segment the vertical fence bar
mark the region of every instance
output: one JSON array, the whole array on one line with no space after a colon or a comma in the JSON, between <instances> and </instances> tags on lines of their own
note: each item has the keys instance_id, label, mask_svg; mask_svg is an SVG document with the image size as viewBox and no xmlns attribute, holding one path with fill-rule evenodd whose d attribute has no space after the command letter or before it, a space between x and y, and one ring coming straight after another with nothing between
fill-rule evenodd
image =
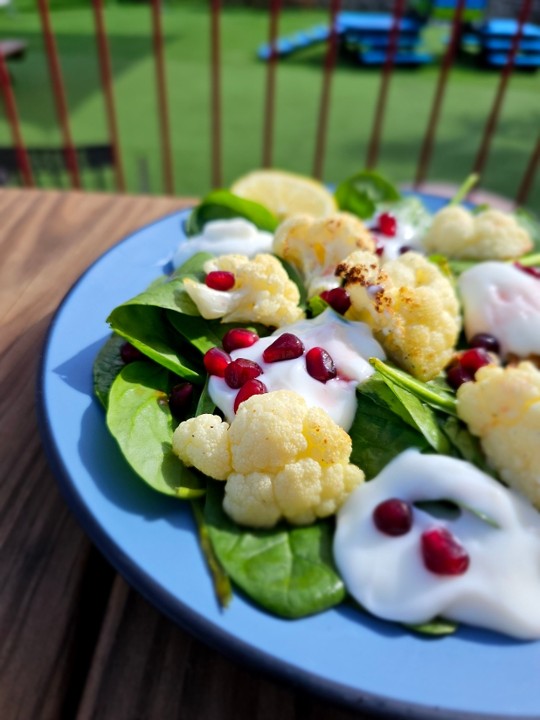
<instances>
[{"instance_id":1,"label":"vertical fence bar","mask_svg":"<svg viewBox=\"0 0 540 720\"><path fill-rule=\"evenodd\" d=\"M92 0L94 15L95 29L101 80L104 96L109 137L112 147L115 172L116 189L120 192L125 192L125 180L121 155L113 88L113 81L111 61L107 38L103 8L103 0Z\"/></svg>"},{"instance_id":2,"label":"vertical fence bar","mask_svg":"<svg viewBox=\"0 0 540 720\"><path fill-rule=\"evenodd\" d=\"M58 121L60 126L62 136L65 161L70 178L71 186L76 189L81 189L81 181L76 150L73 143L69 119L69 114L61 68L54 35L52 29L48 5L48 0L38 0L38 4L46 50Z\"/></svg>"},{"instance_id":3,"label":"vertical fence bar","mask_svg":"<svg viewBox=\"0 0 540 720\"><path fill-rule=\"evenodd\" d=\"M523 27L530 13L532 5L532 0L524 0L521 7L518 19L517 29L513 39L512 45L508 55L506 64L503 68L494 102L486 123L482 139L473 168L473 172L481 175L486 164L492 139L495 132L506 91L508 83L514 68L516 56L523 33Z\"/></svg>"},{"instance_id":4,"label":"vertical fence bar","mask_svg":"<svg viewBox=\"0 0 540 720\"><path fill-rule=\"evenodd\" d=\"M15 149L17 164L25 187L34 187L35 185L28 153L23 138L15 99L6 62L4 56L0 53L0 87L5 107L7 118L10 126L13 144Z\"/></svg>"},{"instance_id":5,"label":"vertical fence bar","mask_svg":"<svg viewBox=\"0 0 540 720\"><path fill-rule=\"evenodd\" d=\"M274 133L276 83L277 63L278 59L277 46L277 42L279 19L282 4L282 0L270 0L269 18L269 56L267 62L266 85L263 124L263 140L262 167L268 167L272 166Z\"/></svg>"},{"instance_id":6,"label":"vertical fence bar","mask_svg":"<svg viewBox=\"0 0 540 720\"><path fill-rule=\"evenodd\" d=\"M369 142L366 163L367 168L372 169L377 163L388 94L390 82L394 67L394 62L397 49L401 22L403 17L405 4L404 0L395 0L393 11L392 23L387 51L384 65L382 73L381 84L374 117L371 137Z\"/></svg>"},{"instance_id":7,"label":"vertical fence bar","mask_svg":"<svg viewBox=\"0 0 540 720\"><path fill-rule=\"evenodd\" d=\"M435 137L449 74L455 58L460 37L463 14L466 0L458 0L453 18L450 41L444 56L437 83L436 90L426 131L423 141L414 184L415 189L425 180L432 154Z\"/></svg>"},{"instance_id":8,"label":"vertical fence bar","mask_svg":"<svg viewBox=\"0 0 540 720\"><path fill-rule=\"evenodd\" d=\"M523 205L526 201L530 192L540 161L540 136L539 136L523 177L516 195L515 201L518 206Z\"/></svg>"},{"instance_id":9,"label":"vertical fence bar","mask_svg":"<svg viewBox=\"0 0 540 720\"><path fill-rule=\"evenodd\" d=\"M152 34L155 63L158 111L163 179L163 187L167 194L174 194L174 185L171 138L170 133L167 90L166 81L164 49L161 15L161 0L151 0Z\"/></svg>"},{"instance_id":10,"label":"vertical fence bar","mask_svg":"<svg viewBox=\"0 0 540 720\"><path fill-rule=\"evenodd\" d=\"M222 185L221 113L221 94L220 51L220 20L221 0L210 0L210 62L210 97L211 119L211 175L212 187L216 188Z\"/></svg>"},{"instance_id":11,"label":"vertical fence bar","mask_svg":"<svg viewBox=\"0 0 540 720\"><path fill-rule=\"evenodd\" d=\"M322 178L328 131L328 119L330 107L332 79L336 63L338 48L338 38L337 15L340 9L341 4L341 0L331 0L330 8L329 27L329 34L328 38L324 65L323 78L316 139L313 173L314 177L320 179Z\"/></svg>"}]
</instances>

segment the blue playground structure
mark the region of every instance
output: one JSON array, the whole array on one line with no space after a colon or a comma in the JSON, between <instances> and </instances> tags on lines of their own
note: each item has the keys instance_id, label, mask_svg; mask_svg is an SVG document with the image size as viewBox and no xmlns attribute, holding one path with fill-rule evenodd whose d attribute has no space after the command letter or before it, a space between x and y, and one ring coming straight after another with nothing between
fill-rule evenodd
<instances>
[{"instance_id":1,"label":"blue playground structure","mask_svg":"<svg viewBox=\"0 0 540 720\"><path fill-rule=\"evenodd\" d=\"M510 19L484 19L488 0L467 0L462 17L462 30L459 48L464 53L473 53L483 66L499 68L506 63L517 29L517 21ZM393 17L388 13L350 12L337 13L336 30L341 50L364 66L379 66L385 63L390 42ZM456 0L417 0L412 3L409 14L400 21L394 64L403 66L416 67L433 63L434 56L422 49L422 31L430 20L449 21L454 17ZM284 58L310 47L324 43L328 40L329 28L323 25L319 25L278 39L275 48L277 58ZM540 27L526 23L514 63L517 68L535 70L540 67ZM258 59L269 60L272 48L266 43L258 49Z\"/></svg>"}]
</instances>

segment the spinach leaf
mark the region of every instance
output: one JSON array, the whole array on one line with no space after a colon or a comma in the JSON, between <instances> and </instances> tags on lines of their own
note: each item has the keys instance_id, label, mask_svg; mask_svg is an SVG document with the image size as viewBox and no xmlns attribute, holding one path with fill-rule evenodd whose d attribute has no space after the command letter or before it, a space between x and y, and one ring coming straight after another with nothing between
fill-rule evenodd
<instances>
[{"instance_id":1,"label":"spinach leaf","mask_svg":"<svg viewBox=\"0 0 540 720\"><path fill-rule=\"evenodd\" d=\"M215 552L204 516L204 512L200 500L193 500L191 504L194 517L196 522L201 549L211 575L216 597L221 607L226 608L232 600L232 590L229 577L222 567Z\"/></svg>"},{"instance_id":2,"label":"spinach leaf","mask_svg":"<svg viewBox=\"0 0 540 720\"><path fill-rule=\"evenodd\" d=\"M377 172L367 170L356 174L339 184L335 193L336 200L340 209L353 213L363 219L368 219L373 216L379 203L400 200L401 196L398 189Z\"/></svg>"},{"instance_id":3,"label":"spinach leaf","mask_svg":"<svg viewBox=\"0 0 540 720\"><path fill-rule=\"evenodd\" d=\"M254 331L261 337L270 334L271 328L255 323L250 324L242 323L222 323L219 319L211 320L206 320L199 316L188 316L170 312L167 316L170 322L177 332L181 334L189 343L203 354L213 347L221 345L223 337L229 329L244 327Z\"/></svg>"},{"instance_id":4,"label":"spinach leaf","mask_svg":"<svg viewBox=\"0 0 540 720\"><path fill-rule=\"evenodd\" d=\"M526 229L534 243L534 250L536 253L540 252L540 220L531 212L523 208L519 208L515 210L515 216L518 223Z\"/></svg>"},{"instance_id":5,"label":"spinach leaf","mask_svg":"<svg viewBox=\"0 0 540 720\"><path fill-rule=\"evenodd\" d=\"M434 618L434 619L425 623L417 624L404 624L404 627L414 632L424 635L436 637L449 635L455 633L459 626L456 622L442 618Z\"/></svg>"},{"instance_id":6,"label":"spinach leaf","mask_svg":"<svg viewBox=\"0 0 540 720\"><path fill-rule=\"evenodd\" d=\"M256 225L259 229L274 232L280 222L267 208L260 204L240 197L226 190L216 190L207 195L197 207L193 210L188 219L185 228L188 236L197 235L201 233L206 223L213 220L228 219L238 217L244 218Z\"/></svg>"},{"instance_id":7,"label":"spinach leaf","mask_svg":"<svg viewBox=\"0 0 540 720\"><path fill-rule=\"evenodd\" d=\"M186 380L196 383L201 383L205 380L202 372L191 362L184 355L179 348L171 327L161 309L153 306L129 302L116 308L107 319L113 330L131 343L143 353L156 362Z\"/></svg>"},{"instance_id":8,"label":"spinach leaf","mask_svg":"<svg viewBox=\"0 0 540 720\"><path fill-rule=\"evenodd\" d=\"M121 347L125 343L125 339L116 334L112 334L101 348L93 364L93 381L94 393L105 408L107 408L109 391L114 380L125 364L120 353Z\"/></svg>"},{"instance_id":9,"label":"spinach leaf","mask_svg":"<svg viewBox=\"0 0 540 720\"><path fill-rule=\"evenodd\" d=\"M307 307L311 317L314 318L321 314L323 312L330 307L328 303L319 295L315 295L308 300Z\"/></svg>"},{"instance_id":10,"label":"spinach leaf","mask_svg":"<svg viewBox=\"0 0 540 720\"><path fill-rule=\"evenodd\" d=\"M374 400L367 394L363 394L364 383L358 387L358 407L353 424L349 431L352 442L352 452L350 461L362 468L368 480L374 477L395 457L407 448L414 447L424 452L430 446L422 434L385 405Z\"/></svg>"},{"instance_id":11,"label":"spinach leaf","mask_svg":"<svg viewBox=\"0 0 540 720\"><path fill-rule=\"evenodd\" d=\"M207 378L196 407L195 416L198 416L202 414L214 414L216 407L214 401L212 400L208 391L208 378Z\"/></svg>"},{"instance_id":12,"label":"spinach leaf","mask_svg":"<svg viewBox=\"0 0 540 720\"><path fill-rule=\"evenodd\" d=\"M449 520L456 520L461 514L464 511L471 513L479 519L496 529L500 529L500 525L490 516L482 511L467 504L458 501L454 499L448 499L435 500L417 501L413 503L415 507L438 519Z\"/></svg>"},{"instance_id":13,"label":"spinach leaf","mask_svg":"<svg viewBox=\"0 0 540 720\"><path fill-rule=\"evenodd\" d=\"M345 598L345 588L333 565L332 552L333 524L329 521L321 521L307 527L292 528L281 526L268 530L255 530L243 528L232 521L222 509L223 488L219 483L209 483L205 506L205 519L214 550L221 564L236 585L258 604L277 615L289 618L297 618L322 611L340 603Z\"/></svg>"},{"instance_id":14,"label":"spinach leaf","mask_svg":"<svg viewBox=\"0 0 540 720\"><path fill-rule=\"evenodd\" d=\"M134 471L152 488L162 493L181 498L199 497L205 493L204 484L198 476L186 467L172 451L173 420L168 404L168 393L170 389L170 377L168 371L161 367L145 362L135 362L123 367L111 386L106 420L109 430L118 443L125 458Z\"/></svg>"},{"instance_id":15,"label":"spinach leaf","mask_svg":"<svg viewBox=\"0 0 540 720\"><path fill-rule=\"evenodd\" d=\"M455 417L449 416L440 420L440 427L451 443L456 455L461 458L468 461L480 469L488 474L494 475L493 470L488 465L480 444L479 440L471 434L466 425Z\"/></svg>"}]
</instances>

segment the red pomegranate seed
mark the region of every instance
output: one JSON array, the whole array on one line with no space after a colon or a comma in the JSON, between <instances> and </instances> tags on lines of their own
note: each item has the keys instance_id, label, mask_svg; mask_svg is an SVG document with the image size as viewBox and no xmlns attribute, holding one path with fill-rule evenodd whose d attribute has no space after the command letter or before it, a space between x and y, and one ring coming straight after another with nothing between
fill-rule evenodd
<instances>
[{"instance_id":1,"label":"red pomegranate seed","mask_svg":"<svg viewBox=\"0 0 540 720\"><path fill-rule=\"evenodd\" d=\"M337 371L332 358L326 350L320 347L313 347L306 354L306 368L309 375L320 382L325 383L329 380L337 377Z\"/></svg>"},{"instance_id":2,"label":"red pomegranate seed","mask_svg":"<svg viewBox=\"0 0 540 720\"><path fill-rule=\"evenodd\" d=\"M343 287L338 287L321 292L320 297L329 304L332 309L343 315L351 306L351 301L348 293Z\"/></svg>"},{"instance_id":3,"label":"red pomegranate seed","mask_svg":"<svg viewBox=\"0 0 540 720\"><path fill-rule=\"evenodd\" d=\"M383 533L392 536L400 536L405 534L411 530L413 518L411 506L406 502L397 498L392 498L378 504L373 512L373 518L375 526Z\"/></svg>"},{"instance_id":4,"label":"red pomegranate seed","mask_svg":"<svg viewBox=\"0 0 540 720\"><path fill-rule=\"evenodd\" d=\"M140 360L144 360L146 356L139 350L130 343L126 342L121 346L120 350L120 354L122 361L126 364Z\"/></svg>"},{"instance_id":5,"label":"red pomegranate seed","mask_svg":"<svg viewBox=\"0 0 540 720\"><path fill-rule=\"evenodd\" d=\"M264 350L263 355L263 360L268 363L276 362L298 358L304 353L304 345L298 337L290 333L284 333L278 337L275 341Z\"/></svg>"},{"instance_id":6,"label":"red pomegranate seed","mask_svg":"<svg viewBox=\"0 0 540 720\"><path fill-rule=\"evenodd\" d=\"M446 371L446 378L448 383L453 389L457 390L461 385L474 379L474 373L464 368L458 363L456 363L448 367Z\"/></svg>"},{"instance_id":7,"label":"red pomegranate seed","mask_svg":"<svg viewBox=\"0 0 540 720\"><path fill-rule=\"evenodd\" d=\"M186 416L191 404L193 393L193 385L187 381L176 385L172 389L169 398L169 406L172 413L176 418L182 418Z\"/></svg>"},{"instance_id":8,"label":"red pomegranate seed","mask_svg":"<svg viewBox=\"0 0 540 720\"><path fill-rule=\"evenodd\" d=\"M460 355L458 361L460 366L474 375L479 368L489 364L491 359L487 351L482 348L471 348L473 349L467 350Z\"/></svg>"},{"instance_id":9,"label":"red pomegranate seed","mask_svg":"<svg viewBox=\"0 0 540 720\"><path fill-rule=\"evenodd\" d=\"M540 280L540 268L538 267L526 266L516 261L513 265L522 271Z\"/></svg>"},{"instance_id":10,"label":"red pomegranate seed","mask_svg":"<svg viewBox=\"0 0 540 720\"><path fill-rule=\"evenodd\" d=\"M224 376L225 381L232 389L240 388L247 382L259 376L263 372L261 367L256 362L243 358L239 358L229 363L225 369Z\"/></svg>"},{"instance_id":11,"label":"red pomegranate seed","mask_svg":"<svg viewBox=\"0 0 540 720\"><path fill-rule=\"evenodd\" d=\"M225 372L226 367L230 364L231 360L230 355L220 348L214 347L206 352L203 358L203 362L206 370L209 375L213 375L219 377L223 377Z\"/></svg>"},{"instance_id":12,"label":"red pomegranate seed","mask_svg":"<svg viewBox=\"0 0 540 720\"><path fill-rule=\"evenodd\" d=\"M260 337L254 332L244 328L233 328L224 335L222 340L222 344L225 351L230 353L234 350L252 346Z\"/></svg>"},{"instance_id":13,"label":"red pomegranate seed","mask_svg":"<svg viewBox=\"0 0 540 720\"><path fill-rule=\"evenodd\" d=\"M235 281L235 277L232 272L224 271L212 271L206 275L205 284L210 288L221 291L229 291L234 285Z\"/></svg>"},{"instance_id":14,"label":"red pomegranate seed","mask_svg":"<svg viewBox=\"0 0 540 720\"><path fill-rule=\"evenodd\" d=\"M486 333L476 333L470 340L468 344L472 348L482 348L487 351L497 354L500 352L500 347L499 342L493 335Z\"/></svg>"},{"instance_id":15,"label":"red pomegranate seed","mask_svg":"<svg viewBox=\"0 0 540 720\"><path fill-rule=\"evenodd\" d=\"M390 213L382 213L378 219L378 223L379 231L383 234L389 237L393 237L396 235L397 227L397 221L395 217Z\"/></svg>"},{"instance_id":16,"label":"red pomegranate seed","mask_svg":"<svg viewBox=\"0 0 540 720\"><path fill-rule=\"evenodd\" d=\"M234 403L234 412L236 413L240 404L254 395L264 394L268 392L267 387L260 381L256 379L252 379L245 383L241 388L237 394Z\"/></svg>"},{"instance_id":17,"label":"red pomegranate seed","mask_svg":"<svg viewBox=\"0 0 540 720\"><path fill-rule=\"evenodd\" d=\"M445 528L439 527L424 532L421 537L421 542L422 554L425 566L430 571L438 575L460 575L465 573L469 567L470 559L468 553L454 536Z\"/></svg>"}]
</instances>

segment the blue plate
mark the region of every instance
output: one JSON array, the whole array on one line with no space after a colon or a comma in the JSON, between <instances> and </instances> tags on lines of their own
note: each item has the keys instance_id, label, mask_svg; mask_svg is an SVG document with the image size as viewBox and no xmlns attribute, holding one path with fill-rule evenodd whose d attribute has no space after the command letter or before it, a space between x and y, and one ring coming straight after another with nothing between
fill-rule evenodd
<instances>
[{"instance_id":1,"label":"blue plate","mask_svg":"<svg viewBox=\"0 0 540 720\"><path fill-rule=\"evenodd\" d=\"M132 234L105 254L85 272L64 299L51 325L42 362L38 401L44 442L65 498L91 539L131 585L169 617L206 642L250 664L351 706L411 718L540 718L540 642L517 642L494 633L462 628L454 636L428 640L343 607L301 620L282 620L264 613L237 593L226 612L218 607L198 544L189 505L153 492L130 471L105 427L103 410L92 394L92 363L108 332L105 319L114 307L142 290L161 272L181 238L183 215L178 212ZM445 201L428 196L425 203L434 210Z\"/></svg>"}]
</instances>

